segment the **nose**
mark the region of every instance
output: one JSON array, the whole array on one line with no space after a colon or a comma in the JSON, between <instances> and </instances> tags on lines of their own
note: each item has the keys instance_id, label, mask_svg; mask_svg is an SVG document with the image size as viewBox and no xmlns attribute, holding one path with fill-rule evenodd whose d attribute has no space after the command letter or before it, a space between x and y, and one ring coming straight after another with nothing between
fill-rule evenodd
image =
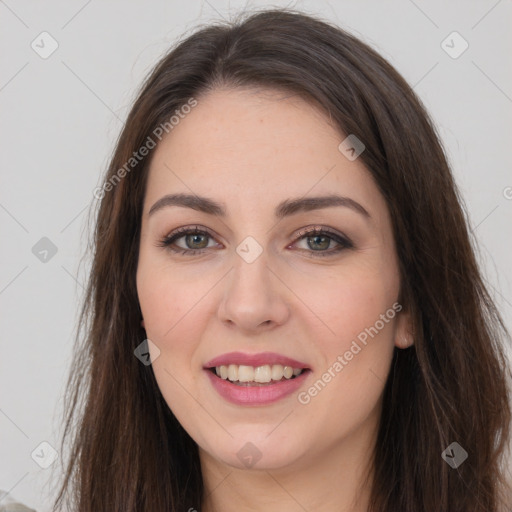
<instances>
[{"instance_id":1,"label":"nose","mask_svg":"<svg viewBox=\"0 0 512 512\"><path fill-rule=\"evenodd\" d=\"M276 276L277 272L269 267L265 251L254 261L249 263L236 254L233 267L226 277L222 299L219 305L218 314L220 320L231 328L235 327L244 332L249 333L261 332L269 330L285 323L289 316L289 305L287 299L287 288L281 279Z\"/></svg>"}]
</instances>

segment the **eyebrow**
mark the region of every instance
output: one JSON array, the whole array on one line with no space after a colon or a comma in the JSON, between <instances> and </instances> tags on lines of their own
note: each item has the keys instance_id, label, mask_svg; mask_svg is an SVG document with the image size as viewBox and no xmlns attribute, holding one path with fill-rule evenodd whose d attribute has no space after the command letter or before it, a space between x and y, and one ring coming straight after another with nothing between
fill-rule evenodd
<instances>
[{"instance_id":1,"label":"eyebrow","mask_svg":"<svg viewBox=\"0 0 512 512\"><path fill-rule=\"evenodd\" d=\"M334 194L316 197L288 199L280 203L275 210L275 218L280 219L301 212L306 212L331 207L347 207L367 218L371 220L371 216L368 212L362 205L351 198ZM176 206L188 208L208 214L226 218L226 210L223 205L210 198L189 194L180 193L166 195L155 202L148 212L148 217L165 207Z\"/></svg>"}]
</instances>

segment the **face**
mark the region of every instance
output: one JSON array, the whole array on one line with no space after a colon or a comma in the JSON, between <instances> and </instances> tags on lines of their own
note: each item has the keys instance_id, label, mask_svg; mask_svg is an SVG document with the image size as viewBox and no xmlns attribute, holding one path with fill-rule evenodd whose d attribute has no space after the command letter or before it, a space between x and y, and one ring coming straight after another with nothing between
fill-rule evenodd
<instances>
[{"instance_id":1,"label":"face","mask_svg":"<svg viewBox=\"0 0 512 512\"><path fill-rule=\"evenodd\" d=\"M395 345L403 347L410 343L406 312L398 302L400 280L390 218L386 203L360 158L350 159L338 147L345 138L319 110L297 97L276 92L235 89L210 92L172 129L155 150L150 167L144 204L137 279L138 295L153 359L152 368L164 398L178 420L198 444L203 455L241 469L255 459L259 468L285 468L330 453L363 432L374 432L380 413L381 398ZM181 194L181 201L167 196Z\"/></svg>"}]
</instances>

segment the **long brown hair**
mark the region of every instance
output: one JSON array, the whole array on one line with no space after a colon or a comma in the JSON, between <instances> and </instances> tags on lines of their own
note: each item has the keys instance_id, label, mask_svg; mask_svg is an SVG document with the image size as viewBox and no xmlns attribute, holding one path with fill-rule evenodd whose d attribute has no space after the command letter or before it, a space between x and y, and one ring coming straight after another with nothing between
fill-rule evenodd
<instances>
[{"instance_id":1,"label":"long brown hair","mask_svg":"<svg viewBox=\"0 0 512 512\"><path fill-rule=\"evenodd\" d=\"M363 42L328 22L288 9L272 9L202 28L183 40L158 63L143 85L123 129L104 180L94 233L92 270L79 320L76 357L70 377L63 447L71 435L69 460L54 510L66 503L76 512L145 512L201 510L204 490L196 444L176 420L159 391L152 369L134 357L134 349L145 339L135 281L144 195L151 153L126 167L128 161L181 106L221 86L279 89L300 95L326 112L342 133L356 135L367 147L360 156L376 182L390 209L401 274L401 304L413 315L414 345L406 350L396 349L384 393L383 411L376 445L370 511L375 512L497 512L505 502L506 478L505 464L511 427L510 372L502 342L510 337L486 288L475 257L476 245L468 228L467 214L431 119L410 86L390 64ZM440 456L453 441L468 451L468 459L454 470Z\"/></svg>"}]
</instances>

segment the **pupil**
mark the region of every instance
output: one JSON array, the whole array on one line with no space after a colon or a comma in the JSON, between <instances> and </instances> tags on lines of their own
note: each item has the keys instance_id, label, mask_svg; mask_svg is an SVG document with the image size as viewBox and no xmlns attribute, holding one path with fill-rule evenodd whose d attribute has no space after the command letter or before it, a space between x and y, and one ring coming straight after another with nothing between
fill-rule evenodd
<instances>
[{"instance_id":1,"label":"pupil","mask_svg":"<svg viewBox=\"0 0 512 512\"><path fill-rule=\"evenodd\" d=\"M329 244L329 238L325 236L316 236L312 237L309 237L309 238L314 240L314 244L320 243L321 244L322 243L317 241L319 240L323 240L325 242L324 243L320 248L320 249L324 249L328 248ZM315 248L310 246L312 245L308 242L308 244L314 251L315 249Z\"/></svg>"},{"instance_id":2,"label":"pupil","mask_svg":"<svg viewBox=\"0 0 512 512\"><path fill-rule=\"evenodd\" d=\"M205 235L199 234L195 234L191 235L188 235L187 242L191 241L191 245L194 245L197 241L199 238L199 244L202 236L204 240L203 239L203 243L206 238ZM200 247L192 247L195 248L203 248L207 246L207 242L206 244L202 243L204 244Z\"/></svg>"}]
</instances>

